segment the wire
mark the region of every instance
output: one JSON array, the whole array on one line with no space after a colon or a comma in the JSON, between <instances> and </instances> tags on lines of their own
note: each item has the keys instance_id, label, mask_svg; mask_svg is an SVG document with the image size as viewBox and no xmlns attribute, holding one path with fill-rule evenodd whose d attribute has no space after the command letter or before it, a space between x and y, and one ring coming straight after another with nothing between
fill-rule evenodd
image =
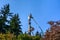
<instances>
[{"instance_id":1,"label":"wire","mask_svg":"<svg viewBox=\"0 0 60 40\"><path fill-rule=\"evenodd\" d=\"M33 20L38 26L42 33L43 35L43 31L40 26L36 21L34 18L32 18Z\"/></svg>"}]
</instances>

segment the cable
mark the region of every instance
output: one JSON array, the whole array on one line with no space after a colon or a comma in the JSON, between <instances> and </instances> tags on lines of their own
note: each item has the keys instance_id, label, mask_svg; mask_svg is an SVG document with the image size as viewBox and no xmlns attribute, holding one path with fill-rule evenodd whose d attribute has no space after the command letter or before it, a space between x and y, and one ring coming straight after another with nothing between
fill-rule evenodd
<instances>
[{"instance_id":1,"label":"cable","mask_svg":"<svg viewBox=\"0 0 60 40\"><path fill-rule=\"evenodd\" d=\"M42 32L43 35L43 31L39 25L34 18L32 18L34 22L38 25L39 28Z\"/></svg>"}]
</instances>

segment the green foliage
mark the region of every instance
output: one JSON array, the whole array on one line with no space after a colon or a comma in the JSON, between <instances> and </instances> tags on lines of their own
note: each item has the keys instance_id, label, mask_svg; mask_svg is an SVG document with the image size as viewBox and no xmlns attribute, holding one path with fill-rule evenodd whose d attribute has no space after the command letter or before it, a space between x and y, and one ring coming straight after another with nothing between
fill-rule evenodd
<instances>
[{"instance_id":1,"label":"green foliage","mask_svg":"<svg viewBox=\"0 0 60 40\"><path fill-rule=\"evenodd\" d=\"M27 34L22 34L24 35L20 35L19 34L18 39L23 40L40 40L42 38L38 36L30 36Z\"/></svg>"},{"instance_id":2,"label":"green foliage","mask_svg":"<svg viewBox=\"0 0 60 40\"><path fill-rule=\"evenodd\" d=\"M1 9L0 14L0 33L7 33L12 31L13 32L16 34L19 34L19 32L22 32L20 25L21 27L20 23L21 25L21 21L19 19L19 15L17 14L13 15L10 13L9 4L6 5L3 5L5 6ZM11 18L11 20L8 20L9 15ZM9 22L10 25L8 25ZM11 15L13 16L10 16ZM6 23L7 23L7 24L6 25Z\"/></svg>"},{"instance_id":3,"label":"green foliage","mask_svg":"<svg viewBox=\"0 0 60 40\"><path fill-rule=\"evenodd\" d=\"M38 36L30 36L27 34L22 34L17 36L17 37L16 39L16 35L9 33L7 34L0 34L0 39L3 40L40 40L42 38Z\"/></svg>"},{"instance_id":4,"label":"green foliage","mask_svg":"<svg viewBox=\"0 0 60 40\"><path fill-rule=\"evenodd\" d=\"M13 15L10 21L10 25L11 33L15 33L13 34L16 35L16 39L18 35L22 33L21 26L21 21L19 21L19 17L18 14L14 14L16 15Z\"/></svg>"},{"instance_id":5,"label":"green foliage","mask_svg":"<svg viewBox=\"0 0 60 40\"><path fill-rule=\"evenodd\" d=\"M5 5L4 6L1 10L0 13L0 32L2 33L6 33L6 28L5 30L6 24L7 20L8 22L7 18L10 13L8 12L10 11L9 8L9 4Z\"/></svg>"}]
</instances>

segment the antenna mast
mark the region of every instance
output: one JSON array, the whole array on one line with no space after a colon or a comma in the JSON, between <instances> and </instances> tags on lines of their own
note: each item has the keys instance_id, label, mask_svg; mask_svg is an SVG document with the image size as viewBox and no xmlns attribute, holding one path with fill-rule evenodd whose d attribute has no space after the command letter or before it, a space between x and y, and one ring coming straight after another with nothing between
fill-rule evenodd
<instances>
[{"instance_id":1,"label":"antenna mast","mask_svg":"<svg viewBox=\"0 0 60 40\"><path fill-rule=\"evenodd\" d=\"M31 13L28 17L28 28L29 26L28 30L28 34L31 35L32 30L31 21L32 17L33 18Z\"/></svg>"},{"instance_id":2,"label":"antenna mast","mask_svg":"<svg viewBox=\"0 0 60 40\"><path fill-rule=\"evenodd\" d=\"M33 20L36 24L37 26L38 24L38 26L41 31L41 32L43 36L43 31L39 25L33 17L32 18L32 14L31 13L28 17L28 34L31 35L31 33L34 29L31 25L31 19L33 19Z\"/></svg>"}]
</instances>

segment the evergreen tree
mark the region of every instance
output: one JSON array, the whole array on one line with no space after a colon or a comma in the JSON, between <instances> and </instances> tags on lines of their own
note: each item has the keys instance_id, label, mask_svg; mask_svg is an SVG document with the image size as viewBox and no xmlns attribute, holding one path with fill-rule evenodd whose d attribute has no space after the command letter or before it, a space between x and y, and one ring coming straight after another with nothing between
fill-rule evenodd
<instances>
[{"instance_id":1,"label":"evergreen tree","mask_svg":"<svg viewBox=\"0 0 60 40\"><path fill-rule=\"evenodd\" d=\"M4 6L0 11L0 33L6 33L6 29L8 28L8 25L5 24L9 21L7 19L9 15L11 15L9 7L9 4L7 4L5 5Z\"/></svg>"},{"instance_id":2,"label":"evergreen tree","mask_svg":"<svg viewBox=\"0 0 60 40\"><path fill-rule=\"evenodd\" d=\"M11 33L15 33L13 34L17 35L19 34L22 33L21 26L21 20L20 22L18 14L14 14L16 15L13 15L10 21L10 23Z\"/></svg>"}]
</instances>

